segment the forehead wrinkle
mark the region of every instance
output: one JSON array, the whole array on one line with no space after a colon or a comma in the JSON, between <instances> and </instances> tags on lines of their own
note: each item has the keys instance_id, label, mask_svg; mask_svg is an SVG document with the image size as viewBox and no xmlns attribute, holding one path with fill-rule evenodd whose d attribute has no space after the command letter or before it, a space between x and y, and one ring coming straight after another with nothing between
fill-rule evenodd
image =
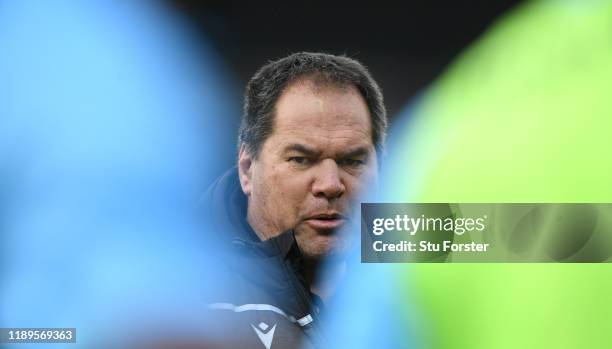
<instances>
[{"instance_id":1,"label":"forehead wrinkle","mask_svg":"<svg viewBox=\"0 0 612 349\"><path fill-rule=\"evenodd\" d=\"M322 157L343 158L350 155L357 150L362 149L364 154L356 154L359 155L366 155L373 151L373 146L371 142L364 142L362 137L346 137L336 136L331 139L322 135L311 135L304 132L303 137L298 137L294 138L289 136L283 143L279 150L282 152L289 152L297 149L292 149L291 145L299 144L312 151L311 156ZM314 140L313 138L317 138L319 140Z\"/></svg>"},{"instance_id":2,"label":"forehead wrinkle","mask_svg":"<svg viewBox=\"0 0 612 349\"><path fill-rule=\"evenodd\" d=\"M276 136L281 138L286 143L298 143L306 145L310 148L329 149L334 148L339 146L344 149L347 145L352 147L356 144L361 143L365 146L370 145L371 139L371 129L362 127L356 122L340 125L336 123L323 123L313 122L306 126L302 126L304 122L293 121L282 124L277 130ZM364 138L370 142L363 142Z\"/></svg>"},{"instance_id":3,"label":"forehead wrinkle","mask_svg":"<svg viewBox=\"0 0 612 349\"><path fill-rule=\"evenodd\" d=\"M313 89L308 83L293 83L282 93L275 107L275 114L271 138L276 139L277 151L285 151L286 146L292 143L300 143L318 151L325 152L327 157L337 153L342 153L354 148L356 144L361 144L365 147L372 146L372 134L370 113L364 99L356 88L339 89L332 86L324 88Z\"/></svg>"},{"instance_id":4,"label":"forehead wrinkle","mask_svg":"<svg viewBox=\"0 0 612 349\"><path fill-rule=\"evenodd\" d=\"M275 117L275 130L282 132L289 132L313 134L315 133L327 133L331 135L335 133L350 132L360 133L363 135L371 135L371 121L369 117L369 113L366 115L360 115L360 110L346 110L350 108L337 107L333 109L340 109L338 110L329 110L329 108L322 107L318 110L308 110L308 108L299 108L298 112L293 111L292 117ZM316 130L309 129L314 127Z\"/></svg>"}]
</instances>

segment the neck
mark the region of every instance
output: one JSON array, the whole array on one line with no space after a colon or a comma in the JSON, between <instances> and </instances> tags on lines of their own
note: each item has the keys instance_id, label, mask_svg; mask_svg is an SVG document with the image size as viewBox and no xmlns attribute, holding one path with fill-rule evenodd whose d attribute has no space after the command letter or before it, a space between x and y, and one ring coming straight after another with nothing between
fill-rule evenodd
<instances>
[{"instance_id":1,"label":"neck","mask_svg":"<svg viewBox=\"0 0 612 349\"><path fill-rule=\"evenodd\" d=\"M310 288L311 292L318 296L325 302L331 298L336 291L338 285L346 271L346 261L326 260L322 262L318 259L306 258L304 264L306 281Z\"/></svg>"},{"instance_id":2,"label":"neck","mask_svg":"<svg viewBox=\"0 0 612 349\"><path fill-rule=\"evenodd\" d=\"M252 205L249 204L247 210L247 222L262 242L280 234L280 232L274 234L274 230L264 224L261 219L258 219L258 215L253 212Z\"/></svg>"}]
</instances>

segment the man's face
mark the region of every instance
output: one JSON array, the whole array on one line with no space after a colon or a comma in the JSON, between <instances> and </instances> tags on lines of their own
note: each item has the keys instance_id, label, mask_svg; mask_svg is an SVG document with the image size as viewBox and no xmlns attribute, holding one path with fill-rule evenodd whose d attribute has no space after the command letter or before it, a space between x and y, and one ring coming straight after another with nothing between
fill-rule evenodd
<instances>
[{"instance_id":1,"label":"man's face","mask_svg":"<svg viewBox=\"0 0 612 349\"><path fill-rule=\"evenodd\" d=\"M248 222L262 239L270 238L290 229L294 229L295 238L301 251L308 257L315 258L337 252L342 252L349 247L352 239L346 234L341 236L340 228L349 222L352 215L349 211L357 196L367 184L375 182L377 169L377 157L372 140L370 114L364 99L355 87L340 88L336 86L315 84L309 80L300 80L290 85L281 95L276 104L273 132L264 143L258 158L254 161L243 148L240 154L239 165L242 188L248 197Z\"/></svg>"}]
</instances>

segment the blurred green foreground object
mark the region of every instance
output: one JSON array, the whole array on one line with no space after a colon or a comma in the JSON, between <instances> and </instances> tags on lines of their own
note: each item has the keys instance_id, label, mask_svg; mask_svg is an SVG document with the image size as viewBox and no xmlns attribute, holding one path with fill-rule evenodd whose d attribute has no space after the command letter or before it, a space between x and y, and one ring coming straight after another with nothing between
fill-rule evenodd
<instances>
[{"instance_id":1,"label":"blurred green foreground object","mask_svg":"<svg viewBox=\"0 0 612 349\"><path fill-rule=\"evenodd\" d=\"M410 115L411 119L387 161L391 175L384 182L395 190L394 200L409 202L482 202L603 203L612 202L612 1L558 1L528 2L501 19L480 39L433 85ZM402 269L406 287L417 293L423 319L423 333L429 348L612 348L612 264L561 264L432 264L404 265Z\"/></svg>"}]
</instances>

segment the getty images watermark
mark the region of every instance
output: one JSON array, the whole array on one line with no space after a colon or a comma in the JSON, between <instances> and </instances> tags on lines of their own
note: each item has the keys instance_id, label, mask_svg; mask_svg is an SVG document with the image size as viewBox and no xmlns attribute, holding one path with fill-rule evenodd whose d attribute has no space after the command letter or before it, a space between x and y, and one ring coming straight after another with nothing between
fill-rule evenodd
<instances>
[{"instance_id":1,"label":"getty images watermark","mask_svg":"<svg viewBox=\"0 0 612 349\"><path fill-rule=\"evenodd\" d=\"M501 203L403 203L363 203L361 209L361 242L362 262L370 263L443 262L612 262L612 204L598 204L581 203L577 204Z\"/></svg>"}]
</instances>

